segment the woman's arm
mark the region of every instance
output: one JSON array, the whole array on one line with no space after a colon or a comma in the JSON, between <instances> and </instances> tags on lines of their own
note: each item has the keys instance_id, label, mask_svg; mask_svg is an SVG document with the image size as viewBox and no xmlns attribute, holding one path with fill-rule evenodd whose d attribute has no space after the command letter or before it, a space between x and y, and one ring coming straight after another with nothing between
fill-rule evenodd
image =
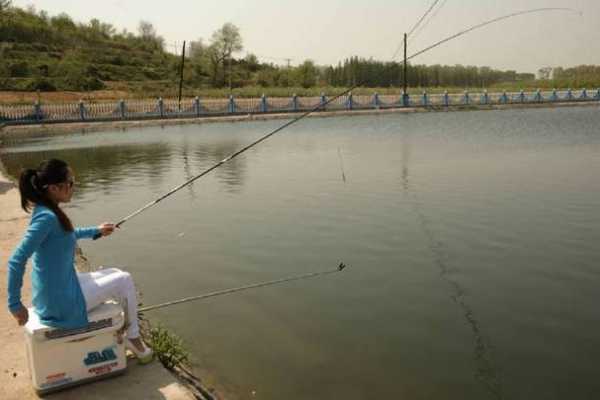
<instances>
[{"instance_id":1,"label":"woman's arm","mask_svg":"<svg viewBox=\"0 0 600 400\"><path fill-rule=\"evenodd\" d=\"M93 238L96 234L100 232L99 227L78 227L74 229L75 236L77 240L82 239L89 239Z\"/></svg>"},{"instance_id":2,"label":"woman's arm","mask_svg":"<svg viewBox=\"0 0 600 400\"><path fill-rule=\"evenodd\" d=\"M98 233L102 236L107 236L111 234L115 229L115 225L111 223L104 223L96 227L75 228L74 232L77 240L82 239L93 239Z\"/></svg>"},{"instance_id":3,"label":"woman's arm","mask_svg":"<svg viewBox=\"0 0 600 400\"><path fill-rule=\"evenodd\" d=\"M24 308L21 302L21 290L23 282L23 277L27 261L40 245L46 238L52 229L57 223L57 218L52 212L42 212L33 216L26 232L18 247L14 251L8 262L8 306L11 313L16 314Z\"/></svg>"}]
</instances>

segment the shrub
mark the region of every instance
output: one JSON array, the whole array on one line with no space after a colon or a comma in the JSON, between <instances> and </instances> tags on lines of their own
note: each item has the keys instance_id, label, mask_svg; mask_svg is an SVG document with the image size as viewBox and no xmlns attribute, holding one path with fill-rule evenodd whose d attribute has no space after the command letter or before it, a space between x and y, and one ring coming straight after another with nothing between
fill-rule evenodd
<instances>
[{"instance_id":1,"label":"shrub","mask_svg":"<svg viewBox=\"0 0 600 400\"><path fill-rule=\"evenodd\" d=\"M189 352L184 348L183 341L178 337L170 332L160 324L159 326L150 328L149 344L160 361L166 368L171 369L181 364L186 365L189 363Z\"/></svg>"},{"instance_id":2,"label":"shrub","mask_svg":"<svg viewBox=\"0 0 600 400\"><path fill-rule=\"evenodd\" d=\"M30 72L29 66L27 62L23 61L19 62L17 62L10 65L9 68L9 73L11 77L25 77L29 76Z\"/></svg>"},{"instance_id":3,"label":"shrub","mask_svg":"<svg viewBox=\"0 0 600 400\"><path fill-rule=\"evenodd\" d=\"M28 84L26 90L31 91L35 91L39 90L43 92L52 92L57 90L56 86L49 80L45 78L36 78Z\"/></svg>"}]
</instances>

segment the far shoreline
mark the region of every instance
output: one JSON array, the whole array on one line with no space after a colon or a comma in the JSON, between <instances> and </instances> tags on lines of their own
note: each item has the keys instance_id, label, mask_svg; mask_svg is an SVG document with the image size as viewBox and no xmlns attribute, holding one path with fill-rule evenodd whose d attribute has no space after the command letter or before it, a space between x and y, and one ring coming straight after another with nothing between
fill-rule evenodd
<instances>
[{"instance_id":1,"label":"far shoreline","mask_svg":"<svg viewBox=\"0 0 600 400\"><path fill-rule=\"evenodd\" d=\"M114 130L123 130L156 126L164 127L168 126L213 123L234 123L254 121L281 120L287 120L295 118L302 113L268 113L266 114L255 114L190 118L175 118L132 120L101 122L81 122L17 125L0 125L0 147L3 141L17 141L28 138L37 137L44 137L74 133L84 133ZM345 116L355 116L408 113L450 112L463 111L480 111L518 109L575 107L600 107L600 102L559 102L555 103L517 103L498 105L451 105L447 107L418 107L355 110L317 111L307 116L310 118L323 118Z\"/></svg>"}]
</instances>

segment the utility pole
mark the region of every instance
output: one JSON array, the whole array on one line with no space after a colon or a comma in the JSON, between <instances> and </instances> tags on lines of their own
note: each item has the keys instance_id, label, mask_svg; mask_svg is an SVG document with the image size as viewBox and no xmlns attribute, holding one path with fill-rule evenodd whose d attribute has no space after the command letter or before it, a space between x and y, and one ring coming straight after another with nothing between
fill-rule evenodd
<instances>
[{"instance_id":1,"label":"utility pole","mask_svg":"<svg viewBox=\"0 0 600 400\"><path fill-rule=\"evenodd\" d=\"M184 40L183 45L182 56L180 74L179 90L178 103L178 107L180 113L181 111L181 103L182 93L183 75L184 71L185 55L185 51L186 43Z\"/></svg>"},{"instance_id":2,"label":"utility pole","mask_svg":"<svg viewBox=\"0 0 600 400\"><path fill-rule=\"evenodd\" d=\"M291 58L284 58L285 61L287 61L287 68L286 73L287 77L286 81L286 87L290 86L290 66Z\"/></svg>"},{"instance_id":3,"label":"utility pole","mask_svg":"<svg viewBox=\"0 0 600 400\"><path fill-rule=\"evenodd\" d=\"M403 91L403 97L402 101L404 106L408 106L409 101L407 100L409 99L407 91L408 84L407 83L407 35L408 34L404 33L404 62Z\"/></svg>"},{"instance_id":4,"label":"utility pole","mask_svg":"<svg viewBox=\"0 0 600 400\"><path fill-rule=\"evenodd\" d=\"M230 50L229 55L229 91L231 95L232 89L232 53Z\"/></svg>"}]
</instances>

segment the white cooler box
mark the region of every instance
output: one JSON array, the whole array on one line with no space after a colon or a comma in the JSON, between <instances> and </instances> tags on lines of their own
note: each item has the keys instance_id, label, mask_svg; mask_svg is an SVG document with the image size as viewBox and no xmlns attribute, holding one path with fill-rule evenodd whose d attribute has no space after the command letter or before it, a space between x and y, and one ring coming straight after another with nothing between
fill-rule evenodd
<instances>
[{"instance_id":1,"label":"white cooler box","mask_svg":"<svg viewBox=\"0 0 600 400\"><path fill-rule=\"evenodd\" d=\"M33 310L29 309L29 320L25 327L26 346L29 368L34 388L38 393L43 394L90 381L105 378L125 372L126 366L125 346L120 331L124 324L124 316L122 307L114 303L105 303L90 311L88 316L89 324L84 328L67 330L54 328L43 325Z\"/></svg>"}]
</instances>

